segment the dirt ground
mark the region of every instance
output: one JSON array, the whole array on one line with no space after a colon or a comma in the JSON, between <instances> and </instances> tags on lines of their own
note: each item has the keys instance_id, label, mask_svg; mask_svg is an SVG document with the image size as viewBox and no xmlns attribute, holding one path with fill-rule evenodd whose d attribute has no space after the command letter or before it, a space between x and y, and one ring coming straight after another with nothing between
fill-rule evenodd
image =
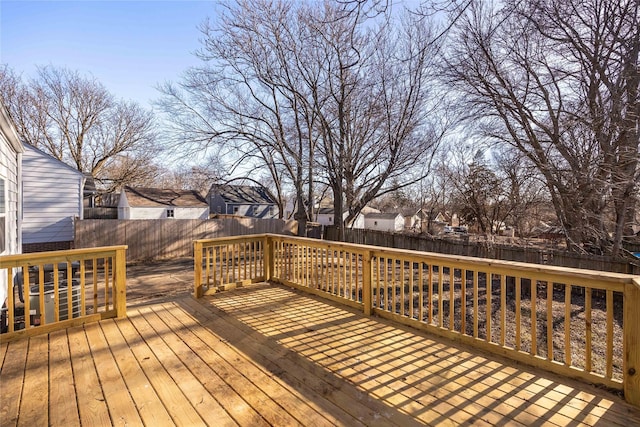
<instances>
[{"instance_id":1,"label":"dirt ground","mask_svg":"<svg viewBox=\"0 0 640 427\"><path fill-rule=\"evenodd\" d=\"M132 263L127 265L127 305L135 305L147 302L156 299L171 297L192 292L193 288L194 267L192 258L183 258L179 259L175 259L137 263Z\"/></svg>"}]
</instances>

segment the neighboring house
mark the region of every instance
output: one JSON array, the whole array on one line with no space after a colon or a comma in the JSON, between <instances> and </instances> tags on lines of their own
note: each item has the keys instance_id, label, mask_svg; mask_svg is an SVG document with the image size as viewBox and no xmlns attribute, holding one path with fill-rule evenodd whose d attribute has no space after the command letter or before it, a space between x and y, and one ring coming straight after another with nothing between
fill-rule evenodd
<instances>
[{"instance_id":1,"label":"neighboring house","mask_svg":"<svg viewBox=\"0 0 640 427\"><path fill-rule=\"evenodd\" d=\"M333 226L334 224L335 211L333 207L321 207L315 211L315 222L325 226ZM379 213L380 211L374 208L367 206L365 206L361 211L351 222L351 224L347 224L347 228L360 229L365 229L365 218L368 213ZM348 211L343 212L343 221L348 217Z\"/></svg>"},{"instance_id":2,"label":"neighboring house","mask_svg":"<svg viewBox=\"0 0 640 427\"><path fill-rule=\"evenodd\" d=\"M74 239L74 218L83 218L83 196L85 180L84 174L48 154L29 144L24 144L22 179L22 197L23 209L22 232L23 253L50 250L62 250L72 248Z\"/></svg>"},{"instance_id":3,"label":"neighboring house","mask_svg":"<svg viewBox=\"0 0 640 427\"><path fill-rule=\"evenodd\" d=\"M265 187L259 186L236 185L224 184L214 184L211 188L207 197L209 204L211 214L224 214L258 218L278 218L278 206L274 198Z\"/></svg>"},{"instance_id":4,"label":"neighboring house","mask_svg":"<svg viewBox=\"0 0 640 427\"><path fill-rule=\"evenodd\" d=\"M21 253L21 200L19 196L21 177L23 146L4 106L0 102L0 256ZM7 270L0 270L0 307L8 297L8 283L12 282L12 278L7 277Z\"/></svg>"},{"instance_id":5,"label":"neighboring house","mask_svg":"<svg viewBox=\"0 0 640 427\"><path fill-rule=\"evenodd\" d=\"M404 229L405 221L403 215L399 213L369 213L364 216L365 227L366 229L382 231L395 232L403 231Z\"/></svg>"},{"instance_id":6,"label":"neighboring house","mask_svg":"<svg viewBox=\"0 0 640 427\"><path fill-rule=\"evenodd\" d=\"M429 225L429 213L425 210L421 208L414 215L415 220L414 225L414 230L421 232L427 232Z\"/></svg>"},{"instance_id":7,"label":"neighboring house","mask_svg":"<svg viewBox=\"0 0 640 427\"><path fill-rule=\"evenodd\" d=\"M192 190L182 190L132 187L126 186L120 194L120 199L118 205L118 219L208 219L209 213L209 207L205 198L201 196L199 192Z\"/></svg>"},{"instance_id":8,"label":"neighboring house","mask_svg":"<svg viewBox=\"0 0 640 427\"><path fill-rule=\"evenodd\" d=\"M432 220L434 222L444 224L449 224L449 223L452 219L451 215L447 214L449 213L438 212Z\"/></svg>"},{"instance_id":9,"label":"neighboring house","mask_svg":"<svg viewBox=\"0 0 640 427\"><path fill-rule=\"evenodd\" d=\"M402 213L405 221L404 226L406 230L420 231L421 220L420 213L422 213L422 209L418 210L417 212L410 209L403 209Z\"/></svg>"}]
</instances>

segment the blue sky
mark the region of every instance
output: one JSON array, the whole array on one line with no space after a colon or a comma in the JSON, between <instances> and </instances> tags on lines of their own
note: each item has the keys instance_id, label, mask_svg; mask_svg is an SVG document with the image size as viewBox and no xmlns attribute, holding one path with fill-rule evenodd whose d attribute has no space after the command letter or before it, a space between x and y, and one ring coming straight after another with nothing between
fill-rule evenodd
<instances>
[{"instance_id":1,"label":"blue sky","mask_svg":"<svg viewBox=\"0 0 640 427\"><path fill-rule=\"evenodd\" d=\"M189 66L198 62L193 53L199 46L199 33L197 26L208 16L214 17L215 2L207 0L165 1L23 1L0 0L0 62L27 76L34 75L37 65L56 65L93 75L117 97L136 101L145 106L150 106L150 100L159 97L154 85L167 80L178 80L182 72Z\"/></svg>"}]
</instances>

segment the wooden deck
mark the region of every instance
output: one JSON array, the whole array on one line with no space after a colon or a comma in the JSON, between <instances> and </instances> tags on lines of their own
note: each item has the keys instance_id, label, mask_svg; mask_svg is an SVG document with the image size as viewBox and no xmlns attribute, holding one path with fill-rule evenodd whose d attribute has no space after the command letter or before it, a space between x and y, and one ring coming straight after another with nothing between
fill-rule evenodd
<instances>
[{"instance_id":1,"label":"wooden deck","mask_svg":"<svg viewBox=\"0 0 640 427\"><path fill-rule=\"evenodd\" d=\"M0 348L0 424L37 426L166 425L242 425L251 426L326 425L364 426L413 425L593 425L640 425L640 410L625 403L622 399L603 390L477 352L385 320L365 317L355 310L280 286L258 284L196 300L185 296L128 309L128 319L112 319L4 344Z\"/></svg>"}]
</instances>

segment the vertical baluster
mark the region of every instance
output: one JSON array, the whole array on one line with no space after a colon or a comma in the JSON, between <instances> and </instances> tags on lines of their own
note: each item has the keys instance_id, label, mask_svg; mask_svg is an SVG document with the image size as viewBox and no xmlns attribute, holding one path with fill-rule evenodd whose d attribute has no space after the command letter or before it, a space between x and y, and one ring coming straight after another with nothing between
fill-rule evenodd
<instances>
[{"instance_id":1,"label":"vertical baluster","mask_svg":"<svg viewBox=\"0 0 640 427\"><path fill-rule=\"evenodd\" d=\"M45 317L46 317L45 297L44 292L44 283L45 279L44 272L44 264L39 264L38 284L39 294L39 305L40 317L39 321L41 325L46 323Z\"/></svg>"},{"instance_id":2,"label":"vertical baluster","mask_svg":"<svg viewBox=\"0 0 640 427\"><path fill-rule=\"evenodd\" d=\"M391 299L392 303L391 308L391 312L396 313L397 311L397 283L396 275L397 271L396 267L398 260L394 259L391 259L391 277L392 297Z\"/></svg>"},{"instance_id":3,"label":"vertical baluster","mask_svg":"<svg viewBox=\"0 0 640 427\"><path fill-rule=\"evenodd\" d=\"M537 282L531 278L530 281L530 290L531 312L531 355L537 355Z\"/></svg>"},{"instance_id":4,"label":"vertical baluster","mask_svg":"<svg viewBox=\"0 0 640 427\"><path fill-rule=\"evenodd\" d=\"M31 287L29 270L26 264L22 266L23 278L23 287L24 305L24 309L25 329L29 329L31 325L30 316L31 312L30 301L30 289Z\"/></svg>"},{"instance_id":5,"label":"vertical baluster","mask_svg":"<svg viewBox=\"0 0 640 427\"><path fill-rule=\"evenodd\" d=\"M444 272L444 268L441 263L438 267L439 276L438 285L438 326L442 328L444 327L443 318L443 292Z\"/></svg>"},{"instance_id":6,"label":"vertical baluster","mask_svg":"<svg viewBox=\"0 0 640 427\"><path fill-rule=\"evenodd\" d=\"M429 264L428 281L428 323L432 325L433 317L433 264Z\"/></svg>"},{"instance_id":7,"label":"vertical baluster","mask_svg":"<svg viewBox=\"0 0 640 427\"><path fill-rule=\"evenodd\" d=\"M450 300L449 309L449 330L453 330L455 325L455 293L455 268L451 266L449 268L449 302Z\"/></svg>"},{"instance_id":8,"label":"vertical baluster","mask_svg":"<svg viewBox=\"0 0 640 427\"><path fill-rule=\"evenodd\" d=\"M553 360L553 300L553 283L548 281L547 284L547 303L546 307L547 327L547 360Z\"/></svg>"},{"instance_id":9,"label":"vertical baluster","mask_svg":"<svg viewBox=\"0 0 640 427\"><path fill-rule=\"evenodd\" d=\"M345 298L350 299L354 299L351 294L350 283L347 282L347 270L348 264L347 259L348 255L347 251L343 251L343 259L344 263L343 268L343 282L344 294Z\"/></svg>"},{"instance_id":10,"label":"vertical baluster","mask_svg":"<svg viewBox=\"0 0 640 427\"><path fill-rule=\"evenodd\" d=\"M66 266L67 274L67 319L73 319L73 294L72 296L73 290L72 282L73 276L71 266L71 262L68 261ZM115 276L113 282L115 285Z\"/></svg>"},{"instance_id":11,"label":"vertical baluster","mask_svg":"<svg viewBox=\"0 0 640 427\"><path fill-rule=\"evenodd\" d=\"M420 261L419 266L419 275L418 279L419 285L419 304L418 317L420 322L424 321L424 305L423 307L424 301L424 276L423 272L424 268L424 263Z\"/></svg>"},{"instance_id":12,"label":"vertical baluster","mask_svg":"<svg viewBox=\"0 0 640 427\"><path fill-rule=\"evenodd\" d=\"M466 319L467 315L466 304L467 276L468 269L462 269L461 272L461 299L460 297L461 303L461 333L467 335L466 326Z\"/></svg>"},{"instance_id":13,"label":"vertical baluster","mask_svg":"<svg viewBox=\"0 0 640 427\"><path fill-rule=\"evenodd\" d=\"M592 290L590 287L585 289L585 372L592 372L592 305Z\"/></svg>"},{"instance_id":14,"label":"vertical baluster","mask_svg":"<svg viewBox=\"0 0 640 427\"><path fill-rule=\"evenodd\" d=\"M244 280L251 279L252 279L250 271L249 258L248 254L248 250L250 243L251 242L244 242L242 245L243 266L244 268Z\"/></svg>"},{"instance_id":15,"label":"vertical baluster","mask_svg":"<svg viewBox=\"0 0 640 427\"><path fill-rule=\"evenodd\" d=\"M110 279L109 272L110 266L109 257L105 257L104 260L104 265L105 287L105 309L107 312L110 308L110 284L109 277Z\"/></svg>"},{"instance_id":16,"label":"vertical baluster","mask_svg":"<svg viewBox=\"0 0 640 427\"><path fill-rule=\"evenodd\" d=\"M53 281L54 289L53 287L54 311L54 321L56 322L60 321L60 301L59 276L58 264L56 261L53 265ZM43 319L41 321L42 324L47 323L42 321ZM66 301L69 302L69 300Z\"/></svg>"},{"instance_id":17,"label":"vertical baluster","mask_svg":"<svg viewBox=\"0 0 640 427\"><path fill-rule=\"evenodd\" d=\"M571 284L565 284L565 365L570 366L572 365L571 342L571 298L572 288Z\"/></svg>"},{"instance_id":18,"label":"vertical baluster","mask_svg":"<svg viewBox=\"0 0 640 427\"><path fill-rule=\"evenodd\" d=\"M522 282L521 277L514 277L515 283L515 349L519 351L521 348L521 293L521 286Z\"/></svg>"},{"instance_id":19,"label":"vertical baluster","mask_svg":"<svg viewBox=\"0 0 640 427\"><path fill-rule=\"evenodd\" d=\"M92 260L92 269L93 291L93 314L99 313L98 312L98 292L97 269L97 259L95 256Z\"/></svg>"},{"instance_id":20,"label":"vertical baluster","mask_svg":"<svg viewBox=\"0 0 640 427\"><path fill-rule=\"evenodd\" d=\"M405 289L405 260L400 260L400 310L399 314L405 317L406 313Z\"/></svg>"},{"instance_id":21,"label":"vertical baluster","mask_svg":"<svg viewBox=\"0 0 640 427\"><path fill-rule=\"evenodd\" d=\"M500 329L501 333L500 340L500 345L504 347L505 345L506 316L506 278L505 274L500 274L500 289L501 299L500 306L501 314Z\"/></svg>"},{"instance_id":22,"label":"vertical baluster","mask_svg":"<svg viewBox=\"0 0 640 427\"><path fill-rule=\"evenodd\" d=\"M7 299L7 307L8 327L7 332L13 332L15 323L15 306L14 308L15 291L14 287L9 283L8 285L9 295ZM13 276L14 278L13 268L7 268L7 276L10 281ZM22 272L23 284L23 293L25 288L28 284L28 275L25 281L25 276ZM15 274L18 274L17 269Z\"/></svg>"},{"instance_id":23,"label":"vertical baluster","mask_svg":"<svg viewBox=\"0 0 640 427\"><path fill-rule=\"evenodd\" d=\"M85 259L80 259L80 282L81 304L81 315L84 316L87 314L86 309L86 293L85 284L86 286L85 279Z\"/></svg>"},{"instance_id":24,"label":"vertical baluster","mask_svg":"<svg viewBox=\"0 0 640 427\"><path fill-rule=\"evenodd\" d=\"M414 288L414 262L410 260L409 267L409 316L410 318L414 318L414 291L413 286Z\"/></svg>"},{"instance_id":25,"label":"vertical baluster","mask_svg":"<svg viewBox=\"0 0 640 427\"><path fill-rule=\"evenodd\" d=\"M212 248L208 247L205 247L203 253L204 259L205 279L205 283L208 289L212 285L211 269L211 252ZM202 265L203 260L196 260L199 262L198 267L201 271Z\"/></svg>"},{"instance_id":26,"label":"vertical baluster","mask_svg":"<svg viewBox=\"0 0 640 427\"><path fill-rule=\"evenodd\" d=\"M485 274L486 286L486 293L485 297L486 307L485 313L486 319L486 341L491 343L492 337L492 286L493 274L489 271Z\"/></svg>"},{"instance_id":27,"label":"vertical baluster","mask_svg":"<svg viewBox=\"0 0 640 427\"><path fill-rule=\"evenodd\" d=\"M474 338L478 338L478 318L479 296L479 285L478 287L479 279L479 273L476 269L473 273L473 334Z\"/></svg>"},{"instance_id":28,"label":"vertical baluster","mask_svg":"<svg viewBox=\"0 0 640 427\"><path fill-rule=\"evenodd\" d=\"M606 290L606 305L607 323L606 327L607 331L606 346L606 373L605 377L609 379L612 378L613 352L613 313L614 309L613 292L612 290Z\"/></svg>"}]
</instances>

